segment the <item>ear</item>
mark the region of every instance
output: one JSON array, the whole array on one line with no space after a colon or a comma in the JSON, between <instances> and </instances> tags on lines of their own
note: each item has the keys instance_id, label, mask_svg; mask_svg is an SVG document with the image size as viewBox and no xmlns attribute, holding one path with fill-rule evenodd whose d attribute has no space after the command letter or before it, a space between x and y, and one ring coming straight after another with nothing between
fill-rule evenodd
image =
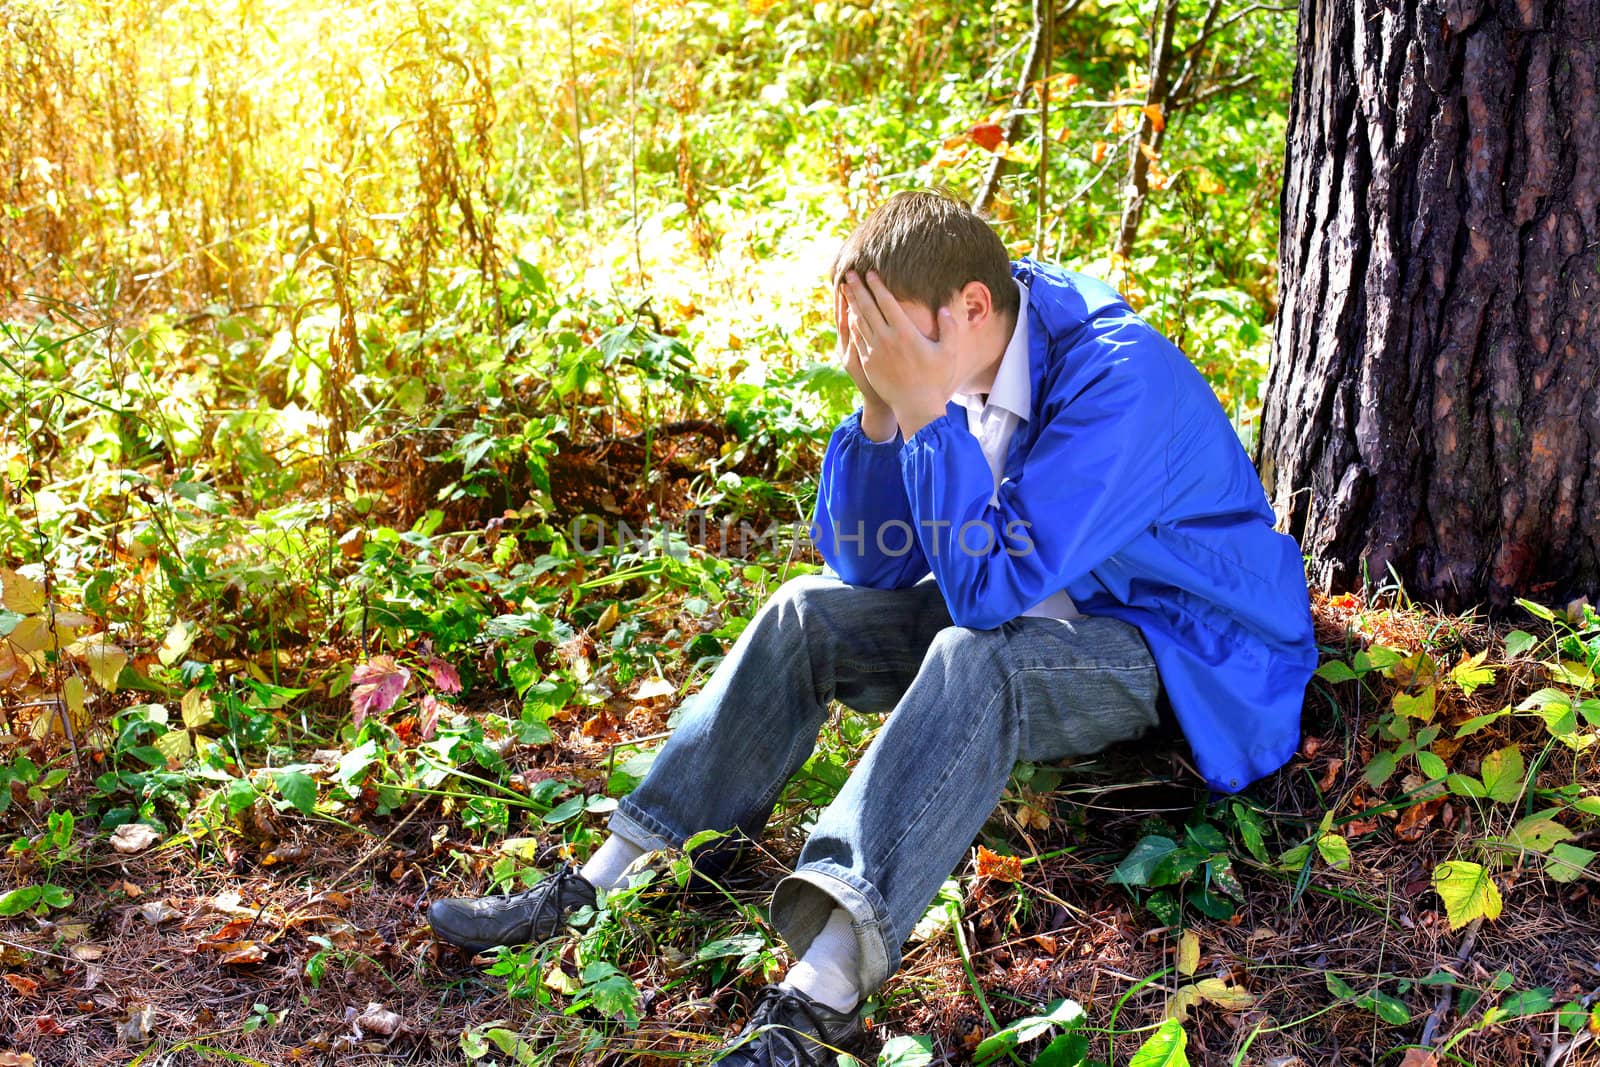
<instances>
[{"instance_id":1,"label":"ear","mask_svg":"<svg viewBox=\"0 0 1600 1067\"><path fill-rule=\"evenodd\" d=\"M984 326L994 313L991 292L983 282L971 281L959 290L951 302L951 312L963 329L972 330Z\"/></svg>"}]
</instances>

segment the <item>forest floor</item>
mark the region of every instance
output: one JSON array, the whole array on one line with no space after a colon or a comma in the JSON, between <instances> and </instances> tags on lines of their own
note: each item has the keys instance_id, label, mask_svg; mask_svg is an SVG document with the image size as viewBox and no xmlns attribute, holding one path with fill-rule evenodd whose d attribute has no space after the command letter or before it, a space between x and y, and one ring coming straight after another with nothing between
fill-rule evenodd
<instances>
[{"instance_id":1,"label":"forest floor","mask_svg":"<svg viewBox=\"0 0 1600 1067\"><path fill-rule=\"evenodd\" d=\"M1589 1025L1565 1026L1558 1004L1587 1016L1600 988L1600 908L1589 879L1556 883L1517 861L1501 870L1504 913L1453 931L1430 882L1430 869L1487 829L1471 804L1442 795L1411 806L1382 805L1361 775L1373 746L1360 728L1372 713L1355 687L1319 683L1313 686L1300 756L1250 792L1255 807L1278 826L1316 826L1326 811L1373 811L1342 826L1353 855L1345 866L1317 865L1313 876L1236 853L1237 911L1224 921L1185 908L1177 924L1159 922L1130 889L1107 880L1143 834L1178 824L1228 823L1237 806L1210 804L1177 744L1149 745L1063 766L1052 789L1009 792L982 840L1024 860L1012 866L983 850L958 876L948 911L961 926L932 924L908 947L904 967L874 1000L867 1063L892 1035L928 1035L934 1060L962 1064L1000 1026L1066 996L1086 1006L1097 1057L1121 1064L1166 1014L1184 1017L1191 1061L1200 1064L1579 1064L1600 1062ZM756 861L729 874L721 892L678 888L668 869L609 918L606 951L637 989L637 1028L567 998L596 950L577 932L495 970L431 939L424 914L431 898L482 892L504 845L479 842L433 798L347 826L260 802L226 825L125 856L103 836L54 875L77 899L50 917L0 919L0 1063L451 1063L472 1053L514 1062L653 1063L707 1053L741 1019L773 958L733 960L772 937L759 919L769 891L798 851L807 801L791 789ZM555 741L506 752L517 790L559 776L599 795L626 732L659 730L662 708L607 738L555 720ZM1390 647L1419 646L1448 626L1471 648L1504 641L1486 627L1414 612L1385 612L1380 637ZM1332 650L1359 642L1359 604L1316 598L1319 638ZM532 818L511 830L539 867L570 851L559 829ZM1517 701L1525 679L1513 672L1473 697L1473 709ZM58 809L81 806L69 783L49 798ZM472 701L485 714L508 695L488 691ZM703 944L719 936L734 948L708 957Z\"/></svg>"}]
</instances>

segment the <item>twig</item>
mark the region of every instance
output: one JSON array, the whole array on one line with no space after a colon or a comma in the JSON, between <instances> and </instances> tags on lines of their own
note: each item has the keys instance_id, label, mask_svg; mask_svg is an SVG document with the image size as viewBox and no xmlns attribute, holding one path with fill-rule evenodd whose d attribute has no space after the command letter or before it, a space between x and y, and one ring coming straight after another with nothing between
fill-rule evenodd
<instances>
[{"instance_id":1,"label":"twig","mask_svg":"<svg viewBox=\"0 0 1600 1067\"><path fill-rule=\"evenodd\" d=\"M391 839L410 821L421 808L422 804L418 803L381 839L373 845L340 875L327 884L329 888L337 886L352 875L369 860L379 850L386 846Z\"/></svg>"},{"instance_id":2,"label":"twig","mask_svg":"<svg viewBox=\"0 0 1600 1067\"><path fill-rule=\"evenodd\" d=\"M1435 1006L1423 1028L1419 1043L1425 1048L1431 1048L1439 1028L1450 1006L1452 999L1452 988L1447 986L1441 992L1436 999ZM1473 920L1454 959L1457 967L1464 965L1472 953L1482 921L1482 918Z\"/></svg>"}]
</instances>

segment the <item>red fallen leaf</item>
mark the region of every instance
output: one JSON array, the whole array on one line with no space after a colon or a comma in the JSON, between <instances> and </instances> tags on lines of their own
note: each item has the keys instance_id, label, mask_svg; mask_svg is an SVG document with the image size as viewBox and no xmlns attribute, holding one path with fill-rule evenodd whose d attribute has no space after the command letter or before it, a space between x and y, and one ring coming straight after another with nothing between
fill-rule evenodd
<instances>
[{"instance_id":1,"label":"red fallen leaf","mask_svg":"<svg viewBox=\"0 0 1600 1067\"><path fill-rule=\"evenodd\" d=\"M26 999L36 995L39 984L38 980L15 974L5 974L0 977L14 989L18 995Z\"/></svg>"},{"instance_id":2,"label":"red fallen leaf","mask_svg":"<svg viewBox=\"0 0 1600 1067\"><path fill-rule=\"evenodd\" d=\"M352 674L353 687L351 697L354 724L359 725L370 715L380 715L393 706L410 680L410 671L396 662L393 656L385 654L373 657L368 663L357 666Z\"/></svg>"},{"instance_id":3,"label":"red fallen leaf","mask_svg":"<svg viewBox=\"0 0 1600 1067\"><path fill-rule=\"evenodd\" d=\"M1359 608L1359 602L1353 594L1346 593L1332 597L1328 602L1330 606L1336 608L1344 610L1355 610Z\"/></svg>"},{"instance_id":4,"label":"red fallen leaf","mask_svg":"<svg viewBox=\"0 0 1600 1067\"><path fill-rule=\"evenodd\" d=\"M1441 805L1441 801L1436 800L1411 806L1403 812L1395 828L1395 834L1398 839L1408 842L1415 842L1423 836L1434 814Z\"/></svg>"},{"instance_id":5,"label":"red fallen leaf","mask_svg":"<svg viewBox=\"0 0 1600 1067\"><path fill-rule=\"evenodd\" d=\"M1020 857L1000 855L980 845L978 852L977 861L978 874L980 878L992 878L999 881L1016 882L1021 879L1022 869Z\"/></svg>"},{"instance_id":6,"label":"red fallen leaf","mask_svg":"<svg viewBox=\"0 0 1600 1067\"><path fill-rule=\"evenodd\" d=\"M36 1032L43 1036L56 1036L65 1034L66 1030L54 1015L40 1015L34 1017L32 1021Z\"/></svg>"},{"instance_id":7,"label":"red fallen leaf","mask_svg":"<svg viewBox=\"0 0 1600 1067\"><path fill-rule=\"evenodd\" d=\"M226 942L203 942L200 948L220 953L219 962L225 965L244 966L259 964L266 960L266 950L255 940Z\"/></svg>"}]
</instances>

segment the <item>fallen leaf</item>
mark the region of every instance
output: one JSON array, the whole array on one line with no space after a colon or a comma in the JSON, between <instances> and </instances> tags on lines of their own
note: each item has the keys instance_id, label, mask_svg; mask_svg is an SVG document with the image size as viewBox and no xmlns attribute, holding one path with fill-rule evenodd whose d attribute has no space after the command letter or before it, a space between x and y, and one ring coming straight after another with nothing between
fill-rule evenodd
<instances>
[{"instance_id":1,"label":"fallen leaf","mask_svg":"<svg viewBox=\"0 0 1600 1067\"><path fill-rule=\"evenodd\" d=\"M1437 800L1411 806L1405 809L1395 827L1395 834L1398 839L1408 842L1414 842L1420 840L1432 819L1434 813L1442 802Z\"/></svg>"},{"instance_id":2,"label":"fallen leaf","mask_svg":"<svg viewBox=\"0 0 1600 1067\"><path fill-rule=\"evenodd\" d=\"M118 1025L117 1034L120 1041L131 1044L143 1044L149 1040L154 1030L154 1008L149 1005L140 1005L132 1010L127 1020Z\"/></svg>"},{"instance_id":3,"label":"fallen leaf","mask_svg":"<svg viewBox=\"0 0 1600 1067\"><path fill-rule=\"evenodd\" d=\"M660 677L652 677L642 682L635 690L631 697L636 701L644 701L656 698L673 696L676 692L676 685Z\"/></svg>"},{"instance_id":4,"label":"fallen leaf","mask_svg":"<svg viewBox=\"0 0 1600 1067\"><path fill-rule=\"evenodd\" d=\"M39 984L38 980L15 974L5 974L0 977L15 990L18 995L26 999L36 995Z\"/></svg>"},{"instance_id":5,"label":"fallen leaf","mask_svg":"<svg viewBox=\"0 0 1600 1067\"><path fill-rule=\"evenodd\" d=\"M979 877L1014 883L1021 879L1022 866L1020 857L1000 855L983 846L979 846L977 858L977 870Z\"/></svg>"},{"instance_id":6,"label":"fallen leaf","mask_svg":"<svg viewBox=\"0 0 1600 1067\"><path fill-rule=\"evenodd\" d=\"M35 1057L30 1053L0 1052L0 1067L36 1067Z\"/></svg>"},{"instance_id":7,"label":"fallen leaf","mask_svg":"<svg viewBox=\"0 0 1600 1067\"><path fill-rule=\"evenodd\" d=\"M91 944L80 944L72 947L69 951L72 956L81 961L90 962L98 960L104 957L106 950L103 946Z\"/></svg>"},{"instance_id":8,"label":"fallen leaf","mask_svg":"<svg viewBox=\"0 0 1600 1067\"><path fill-rule=\"evenodd\" d=\"M1318 788L1325 793L1332 789L1344 764L1344 759L1340 757L1333 757L1328 760L1327 768L1323 777L1318 783Z\"/></svg>"},{"instance_id":9,"label":"fallen leaf","mask_svg":"<svg viewBox=\"0 0 1600 1067\"><path fill-rule=\"evenodd\" d=\"M154 927L178 918L182 915L178 910L163 900L148 901L138 908L138 914Z\"/></svg>"},{"instance_id":10,"label":"fallen leaf","mask_svg":"<svg viewBox=\"0 0 1600 1067\"><path fill-rule=\"evenodd\" d=\"M142 823L128 823L116 828L111 837L112 847L119 853L125 855L133 855L143 852L159 840L159 834L149 825Z\"/></svg>"},{"instance_id":11,"label":"fallen leaf","mask_svg":"<svg viewBox=\"0 0 1600 1067\"><path fill-rule=\"evenodd\" d=\"M1400 1063L1399 1067L1438 1067L1437 1058L1431 1050L1413 1047L1407 1050L1405 1055Z\"/></svg>"},{"instance_id":12,"label":"fallen leaf","mask_svg":"<svg viewBox=\"0 0 1600 1067\"><path fill-rule=\"evenodd\" d=\"M231 942L214 945L206 944L202 946L220 952L219 962L225 965L236 966L250 966L262 963L266 958L266 951L259 942L252 940Z\"/></svg>"},{"instance_id":13,"label":"fallen leaf","mask_svg":"<svg viewBox=\"0 0 1600 1067\"><path fill-rule=\"evenodd\" d=\"M1200 961L1200 948L1198 934L1191 930L1184 933L1179 941L1178 951L1177 968L1180 975L1191 976L1195 973Z\"/></svg>"},{"instance_id":14,"label":"fallen leaf","mask_svg":"<svg viewBox=\"0 0 1600 1067\"><path fill-rule=\"evenodd\" d=\"M361 1031L391 1036L399 1030L403 1021L400 1015L384 1008L379 1002L369 1002L366 1008L355 1020L356 1025Z\"/></svg>"}]
</instances>

